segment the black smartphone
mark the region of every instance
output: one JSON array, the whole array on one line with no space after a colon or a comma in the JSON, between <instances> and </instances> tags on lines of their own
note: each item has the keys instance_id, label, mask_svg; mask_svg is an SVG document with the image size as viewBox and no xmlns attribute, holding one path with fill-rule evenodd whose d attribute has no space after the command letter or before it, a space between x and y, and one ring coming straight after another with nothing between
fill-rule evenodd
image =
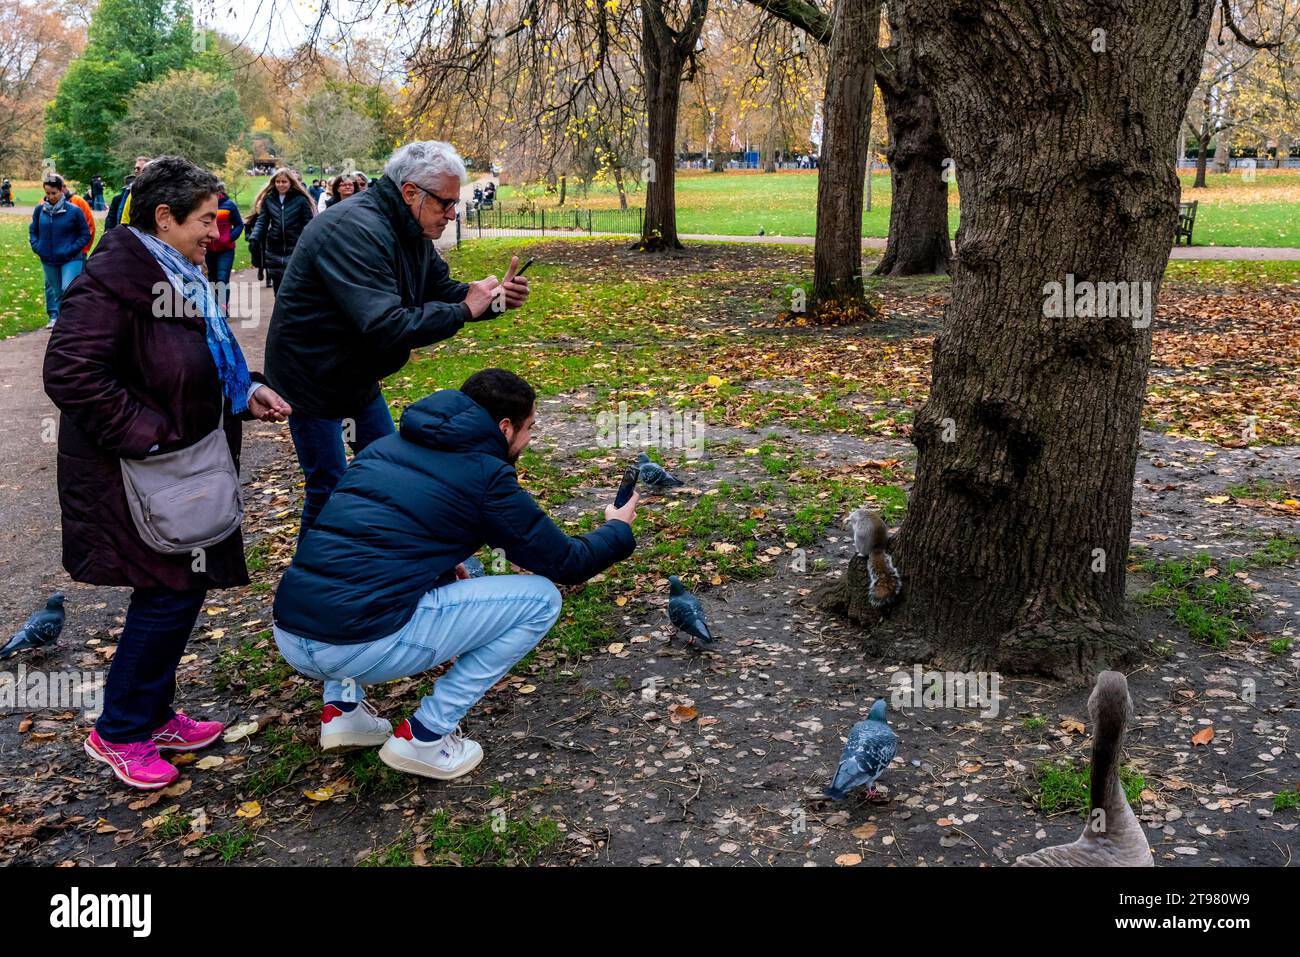
<instances>
[{"instance_id":1,"label":"black smartphone","mask_svg":"<svg viewBox=\"0 0 1300 957\"><path fill-rule=\"evenodd\" d=\"M534 258L530 257L523 265L515 275L517 277L522 275L529 267L534 262Z\"/></svg>"},{"instance_id":2,"label":"black smartphone","mask_svg":"<svg viewBox=\"0 0 1300 957\"><path fill-rule=\"evenodd\" d=\"M628 465L625 470L614 501L614 508L620 508L626 504L634 492L639 476L639 469L637 465Z\"/></svg>"}]
</instances>

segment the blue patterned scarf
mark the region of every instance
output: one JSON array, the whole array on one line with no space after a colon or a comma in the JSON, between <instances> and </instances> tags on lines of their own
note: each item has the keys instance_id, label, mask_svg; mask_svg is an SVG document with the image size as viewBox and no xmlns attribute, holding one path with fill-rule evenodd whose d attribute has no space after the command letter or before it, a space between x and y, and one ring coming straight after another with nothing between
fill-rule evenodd
<instances>
[{"instance_id":1,"label":"blue patterned scarf","mask_svg":"<svg viewBox=\"0 0 1300 957\"><path fill-rule=\"evenodd\" d=\"M207 343L223 387L223 393L231 400L233 413L237 415L246 409L251 380L244 357L238 343L234 338L208 281L199 268L184 257L173 247L151 235L129 225L131 232L142 241L172 283L185 299L201 312L205 321Z\"/></svg>"}]
</instances>

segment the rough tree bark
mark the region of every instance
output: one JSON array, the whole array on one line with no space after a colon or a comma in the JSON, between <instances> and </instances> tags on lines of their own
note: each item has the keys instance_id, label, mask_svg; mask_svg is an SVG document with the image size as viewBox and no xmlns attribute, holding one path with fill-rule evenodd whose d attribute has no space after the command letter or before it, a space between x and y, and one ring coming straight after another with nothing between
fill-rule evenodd
<instances>
[{"instance_id":1,"label":"rough tree bark","mask_svg":"<svg viewBox=\"0 0 1300 957\"><path fill-rule=\"evenodd\" d=\"M641 0L641 47L648 121L649 154L652 164L647 190L642 235L633 248L648 252L683 248L678 238L675 214L675 172L677 123L681 84L687 63L691 59L707 14L707 0L692 0L681 27L676 29L668 23L665 7L673 0Z\"/></svg>"},{"instance_id":2,"label":"rough tree bark","mask_svg":"<svg viewBox=\"0 0 1300 957\"><path fill-rule=\"evenodd\" d=\"M818 174L817 220L815 241L813 302L816 309L831 303L861 302L863 298L862 269L862 226L864 181L874 88L874 61L882 0L839 0L835 7L824 100L824 134Z\"/></svg>"},{"instance_id":3,"label":"rough tree bark","mask_svg":"<svg viewBox=\"0 0 1300 957\"><path fill-rule=\"evenodd\" d=\"M1106 6L1075 0L905 0L901 12L955 163L964 205L950 299L934 348L932 391L913 422L917 477L894 557L906 582L903 603L887 626L871 630L866 639L877 653L916 654L949 669L1034 673L1076 680L1134 659L1138 642L1123 625L1124 588L1138 435L1152 336L1140 317L1049 318L1045 303L1048 282L1136 282L1155 301L1176 223L1179 185L1170 156L1196 78L1214 4L1203 0L1118 0ZM1104 28L1109 52L1093 54L1089 39Z\"/></svg>"},{"instance_id":4,"label":"rough tree bark","mask_svg":"<svg viewBox=\"0 0 1300 957\"><path fill-rule=\"evenodd\" d=\"M878 72L877 80L884 101L890 144L887 153L891 176L892 195L886 251L873 274L897 276L948 272L950 260L948 183L944 178L944 161L949 155L940 128L939 114L933 100L926 92L906 30L894 17L891 21L891 43L886 53L892 69Z\"/></svg>"}]
</instances>

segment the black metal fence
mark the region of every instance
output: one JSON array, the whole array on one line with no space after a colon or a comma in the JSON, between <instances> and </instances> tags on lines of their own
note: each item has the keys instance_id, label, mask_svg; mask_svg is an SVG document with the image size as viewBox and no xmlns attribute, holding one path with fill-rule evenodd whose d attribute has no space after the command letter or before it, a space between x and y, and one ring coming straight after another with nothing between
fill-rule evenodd
<instances>
[{"instance_id":1,"label":"black metal fence","mask_svg":"<svg viewBox=\"0 0 1300 957\"><path fill-rule=\"evenodd\" d=\"M457 241L488 236L518 236L585 233L613 233L640 236L644 210L640 207L594 210L589 209L521 208L509 209L501 205L475 207L471 204L457 220Z\"/></svg>"}]
</instances>

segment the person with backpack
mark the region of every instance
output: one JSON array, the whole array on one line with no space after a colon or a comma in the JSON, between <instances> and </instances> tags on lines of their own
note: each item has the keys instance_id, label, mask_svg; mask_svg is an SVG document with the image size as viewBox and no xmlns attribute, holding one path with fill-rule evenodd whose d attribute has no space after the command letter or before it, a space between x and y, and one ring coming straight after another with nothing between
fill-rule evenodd
<instances>
[{"instance_id":1,"label":"person with backpack","mask_svg":"<svg viewBox=\"0 0 1300 957\"><path fill-rule=\"evenodd\" d=\"M226 183L218 183L218 207L216 221L219 237L209 242L205 258L209 281L214 285L219 303L224 313L229 317L229 285L235 254L236 242L245 227L237 205L227 194Z\"/></svg>"}]
</instances>

